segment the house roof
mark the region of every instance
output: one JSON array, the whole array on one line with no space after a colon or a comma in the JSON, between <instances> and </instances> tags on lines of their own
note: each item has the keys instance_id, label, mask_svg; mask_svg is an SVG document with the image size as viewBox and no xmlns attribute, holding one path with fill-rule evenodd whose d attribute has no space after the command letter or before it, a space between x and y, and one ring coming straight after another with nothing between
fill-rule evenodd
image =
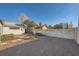
<instances>
[{"instance_id":1,"label":"house roof","mask_svg":"<svg viewBox=\"0 0 79 59\"><path fill-rule=\"evenodd\" d=\"M11 22L4 21L4 25L11 26L15 26L16 24L17 23Z\"/></svg>"},{"instance_id":2,"label":"house roof","mask_svg":"<svg viewBox=\"0 0 79 59\"><path fill-rule=\"evenodd\" d=\"M17 26L9 26L10 29L19 29L19 27Z\"/></svg>"},{"instance_id":3,"label":"house roof","mask_svg":"<svg viewBox=\"0 0 79 59\"><path fill-rule=\"evenodd\" d=\"M2 20L0 20L0 23L5 27L9 27L11 29L19 29L19 28L24 26L20 24L17 25L16 23L4 21Z\"/></svg>"},{"instance_id":4,"label":"house roof","mask_svg":"<svg viewBox=\"0 0 79 59\"><path fill-rule=\"evenodd\" d=\"M42 25L44 26L41 27L48 27L46 26Z\"/></svg>"}]
</instances>

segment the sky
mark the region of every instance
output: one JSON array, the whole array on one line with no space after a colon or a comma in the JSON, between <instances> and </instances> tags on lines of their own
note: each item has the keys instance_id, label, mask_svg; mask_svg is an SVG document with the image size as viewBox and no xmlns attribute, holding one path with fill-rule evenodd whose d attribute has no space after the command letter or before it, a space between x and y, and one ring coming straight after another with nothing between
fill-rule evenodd
<instances>
[{"instance_id":1,"label":"sky","mask_svg":"<svg viewBox=\"0 0 79 59\"><path fill-rule=\"evenodd\" d=\"M19 18L18 20L18 16L22 13L25 13L28 17L31 21L32 20L37 23L42 22L44 24L46 24L51 25L52 23L52 25L55 24L62 22L70 22L68 23L73 22L71 23L75 26L77 26L77 20L78 22L77 17L79 15L78 11L79 7L78 6L79 4L70 4L72 3L68 4L66 4L62 3L64 4L58 3L60 4L56 3L34 3L36 4L32 3L8 3L6 4L0 4L0 19L11 22L20 23Z\"/></svg>"}]
</instances>

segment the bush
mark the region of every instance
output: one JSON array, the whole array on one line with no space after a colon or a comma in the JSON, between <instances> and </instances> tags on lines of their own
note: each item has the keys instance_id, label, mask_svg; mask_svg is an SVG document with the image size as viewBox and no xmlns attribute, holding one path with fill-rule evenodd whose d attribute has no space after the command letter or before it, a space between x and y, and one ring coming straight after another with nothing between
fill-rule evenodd
<instances>
[{"instance_id":1,"label":"bush","mask_svg":"<svg viewBox=\"0 0 79 59\"><path fill-rule=\"evenodd\" d=\"M27 28L25 31L25 33L29 34L34 35L34 33L32 29L31 28Z\"/></svg>"},{"instance_id":2,"label":"bush","mask_svg":"<svg viewBox=\"0 0 79 59\"><path fill-rule=\"evenodd\" d=\"M9 34L7 35L2 35L1 39L2 43L4 41L12 40L16 38L15 37L13 34Z\"/></svg>"}]
</instances>

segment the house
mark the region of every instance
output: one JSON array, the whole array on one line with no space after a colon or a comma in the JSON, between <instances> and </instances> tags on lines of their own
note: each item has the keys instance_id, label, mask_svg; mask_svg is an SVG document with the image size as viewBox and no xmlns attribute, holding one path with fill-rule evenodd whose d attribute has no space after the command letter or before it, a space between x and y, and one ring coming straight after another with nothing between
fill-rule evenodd
<instances>
[{"instance_id":1,"label":"house","mask_svg":"<svg viewBox=\"0 0 79 59\"><path fill-rule=\"evenodd\" d=\"M43 25L42 28L42 30L47 30L47 26Z\"/></svg>"},{"instance_id":2,"label":"house","mask_svg":"<svg viewBox=\"0 0 79 59\"><path fill-rule=\"evenodd\" d=\"M1 35L11 34L18 35L25 33L25 30L23 26L21 25L19 26L13 23L0 20L0 31Z\"/></svg>"},{"instance_id":3,"label":"house","mask_svg":"<svg viewBox=\"0 0 79 59\"><path fill-rule=\"evenodd\" d=\"M46 28L50 29L54 29L54 25L50 25Z\"/></svg>"},{"instance_id":4,"label":"house","mask_svg":"<svg viewBox=\"0 0 79 59\"><path fill-rule=\"evenodd\" d=\"M66 29L72 29L73 27L72 22L68 23L63 23L63 28Z\"/></svg>"},{"instance_id":5,"label":"house","mask_svg":"<svg viewBox=\"0 0 79 59\"><path fill-rule=\"evenodd\" d=\"M68 25L68 29L72 29L73 27L72 23L71 21Z\"/></svg>"}]
</instances>

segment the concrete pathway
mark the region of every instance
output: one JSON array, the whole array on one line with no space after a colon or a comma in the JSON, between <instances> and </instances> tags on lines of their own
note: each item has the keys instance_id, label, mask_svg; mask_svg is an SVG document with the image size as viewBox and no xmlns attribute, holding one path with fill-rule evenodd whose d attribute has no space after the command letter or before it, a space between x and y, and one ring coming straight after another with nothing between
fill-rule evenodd
<instances>
[{"instance_id":1,"label":"concrete pathway","mask_svg":"<svg viewBox=\"0 0 79 59\"><path fill-rule=\"evenodd\" d=\"M45 36L39 36L37 41L32 41L34 42L27 43L13 47L2 51L0 51L0 55L5 56L73 56L71 55L76 56L74 55L79 56L79 44L78 46L74 40L63 39L57 38L52 37L54 38Z\"/></svg>"}]
</instances>

